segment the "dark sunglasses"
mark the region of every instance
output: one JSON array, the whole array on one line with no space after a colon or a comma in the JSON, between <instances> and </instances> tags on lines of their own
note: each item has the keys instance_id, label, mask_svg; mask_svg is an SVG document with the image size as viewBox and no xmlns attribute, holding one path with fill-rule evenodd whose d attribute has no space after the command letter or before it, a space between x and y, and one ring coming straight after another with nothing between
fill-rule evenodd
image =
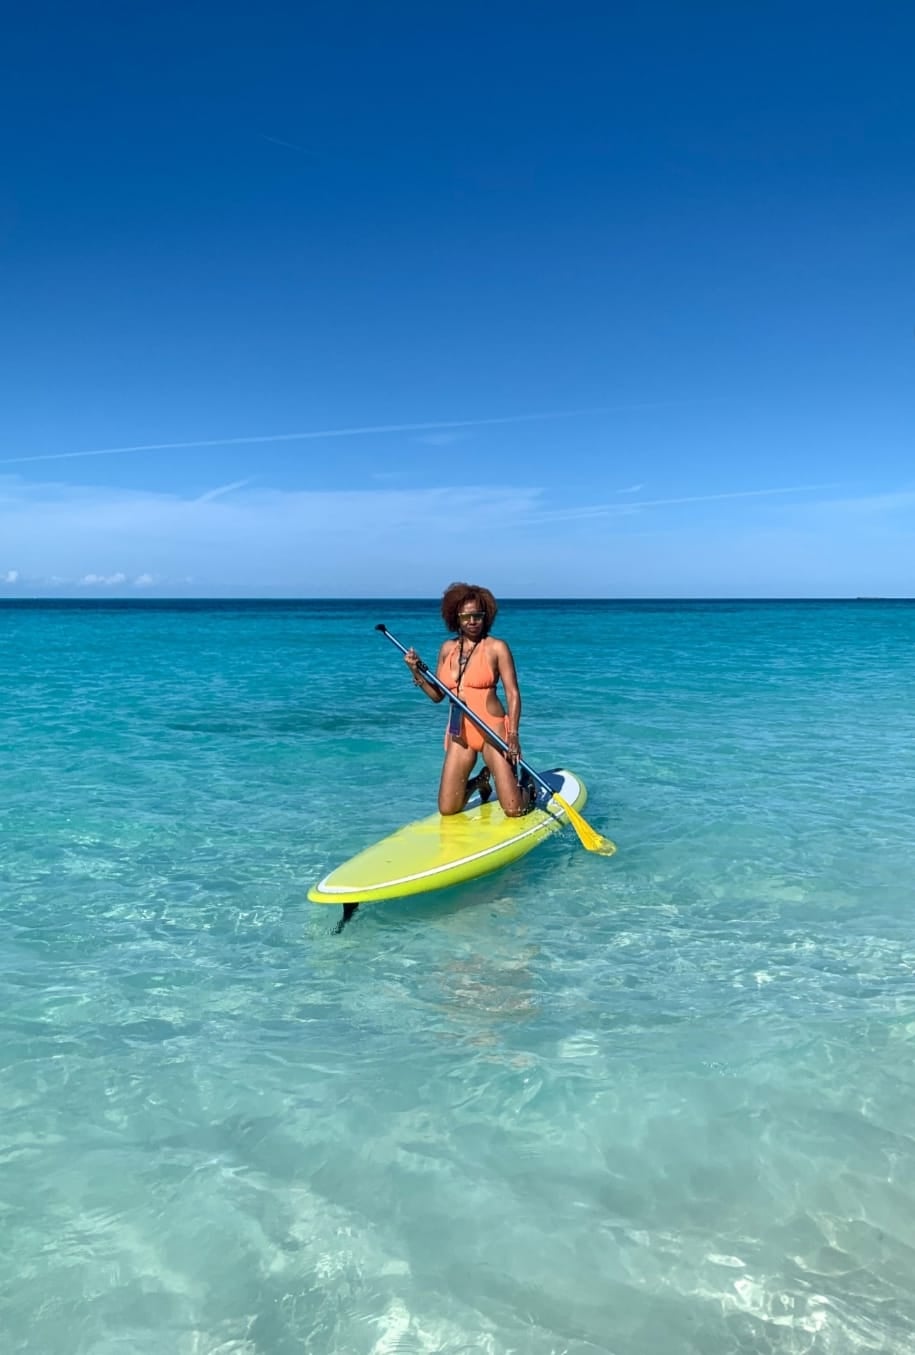
<instances>
[{"instance_id":1,"label":"dark sunglasses","mask_svg":"<svg viewBox=\"0 0 915 1355\"><path fill-rule=\"evenodd\" d=\"M469 612L458 613L458 619L462 621L482 621L485 617L485 612L481 611L473 611Z\"/></svg>"}]
</instances>

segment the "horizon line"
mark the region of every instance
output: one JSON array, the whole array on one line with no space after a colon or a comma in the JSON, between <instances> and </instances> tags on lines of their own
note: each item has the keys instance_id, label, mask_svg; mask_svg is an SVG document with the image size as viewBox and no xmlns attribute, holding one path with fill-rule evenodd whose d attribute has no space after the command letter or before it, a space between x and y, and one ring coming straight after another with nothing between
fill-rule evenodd
<instances>
[{"instance_id":1,"label":"horizon line","mask_svg":"<svg viewBox=\"0 0 915 1355\"><path fill-rule=\"evenodd\" d=\"M330 603L371 604L439 604L441 595L333 595L210 595L178 594L151 596L147 593L132 595L92 595L87 592L83 594L32 594L18 597L0 595L0 605L39 602L70 602L74 603L150 605L165 603L200 604L277 604L304 603L325 605ZM511 603L544 603L723 602L915 602L915 595L879 594L858 595L846 594L693 594L687 595L647 594L643 595L503 595L499 605ZM97 585L85 585L87 589Z\"/></svg>"}]
</instances>

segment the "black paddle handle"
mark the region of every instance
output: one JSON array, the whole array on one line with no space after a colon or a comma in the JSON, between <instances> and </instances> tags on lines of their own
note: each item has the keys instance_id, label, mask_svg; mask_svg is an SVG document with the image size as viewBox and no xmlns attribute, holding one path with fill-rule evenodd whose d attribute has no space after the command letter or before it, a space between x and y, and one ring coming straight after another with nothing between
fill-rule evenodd
<instances>
[{"instance_id":1,"label":"black paddle handle","mask_svg":"<svg viewBox=\"0 0 915 1355\"><path fill-rule=\"evenodd\" d=\"M506 755L510 757L510 751L507 743L458 697L447 688L420 658L417 664L418 669L432 685L454 704ZM544 789L552 795L552 788L524 759L518 758L517 765L524 769ZM389 631L383 623L379 623L374 627L393 643L405 656L408 652L406 647Z\"/></svg>"}]
</instances>

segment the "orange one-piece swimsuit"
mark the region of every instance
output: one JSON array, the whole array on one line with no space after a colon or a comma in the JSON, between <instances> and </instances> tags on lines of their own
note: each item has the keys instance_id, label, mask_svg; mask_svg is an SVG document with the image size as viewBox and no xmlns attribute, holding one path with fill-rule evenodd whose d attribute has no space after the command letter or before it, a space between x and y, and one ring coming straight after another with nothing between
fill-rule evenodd
<instances>
[{"instance_id":1,"label":"orange one-piece swimsuit","mask_svg":"<svg viewBox=\"0 0 915 1355\"><path fill-rule=\"evenodd\" d=\"M487 708L487 695L497 687L497 679L478 642L462 655L459 640L440 666L438 675L440 680L496 733L505 739L507 718L504 711L499 715L492 714ZM450 720L444 741L446 750L452 739L477 752L482 751L486 740L482 732L464 713L454 707L451 714L460 718L460 733L453 732L458 722Z\"/></svg>"}]
</instances>

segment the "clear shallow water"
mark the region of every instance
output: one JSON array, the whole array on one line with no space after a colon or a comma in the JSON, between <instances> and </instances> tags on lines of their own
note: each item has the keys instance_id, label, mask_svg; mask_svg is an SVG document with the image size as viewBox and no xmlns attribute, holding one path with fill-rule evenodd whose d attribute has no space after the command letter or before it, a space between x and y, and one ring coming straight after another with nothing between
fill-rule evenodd
<instances>
[{"instance_id":1,"label":"clear shallow water","mask_svg":"<svg viewBox=\"0 0 915 1355\"><path fill-rule=\"evenodd\" d=\"M525 697L524 752L535 765L571 765L590 785L587 819L620 843L613 861L588 855L568 831L508 871L440 897L363 909L341 937L329 933L340 912L307 904L306 886L351 852L430 807L438 775L442 713L417 695L396 651L371 629L380 620L431 658L440 637L433 604L0 608L0 1321L5 1351L58 1355L428 1355L906 1353L915 1347L915 974L911 877L915 831L915 607L902 604L504 604L498 630L513 643Z\"/></svg>"}]
</instances>

